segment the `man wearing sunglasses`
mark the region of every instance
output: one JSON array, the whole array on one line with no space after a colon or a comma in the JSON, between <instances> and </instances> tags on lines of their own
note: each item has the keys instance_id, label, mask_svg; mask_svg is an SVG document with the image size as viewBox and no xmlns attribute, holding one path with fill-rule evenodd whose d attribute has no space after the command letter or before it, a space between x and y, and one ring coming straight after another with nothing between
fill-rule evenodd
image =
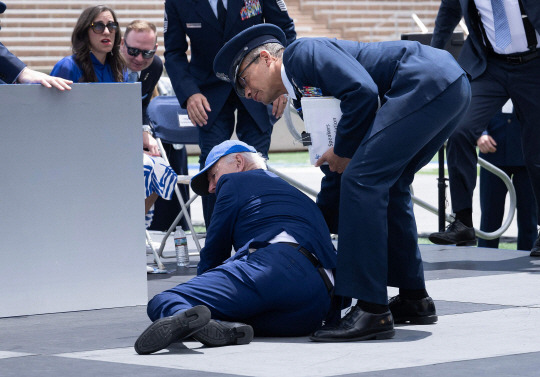
<instances>
[{"instance_id":1,"label":"man wearing sunglasses","mask_svg":"<svg viewBox=\"0 0 540 377\"><path fill-rule=\"evenodd\" d=\"M152 23L140 20L133 20L126 28L121 44L121 52L126 62L128 70L128 77L134 82L141 82L142 92L142 113L144 125L149 125L149 118L147 114L147 108L152 97L152 94L160 78L163 71L163 64L161 60L155 53L158 46L156 26ZM150 148L152 154L158 154L157 145L154 141Z\"/></svg>"},{"instance_id":2,"label":"man wearing sunglasses","mask_svg":"<svg viewBox=\"0 0 540 377\"><path fill-rule=\"evenodd\" d=\"M19 59L14 55L0 42L0 84L21 83L27 84L32 83L37 83L49 88L54 87L60 90L70 90L71 88L72 81L50 76L40 72L30 69ZM0 2L0 14L4 13L6 6L3 2Z\"/></svg>"},{"instance_id":3,"label":"man wearing sunglasses","mask_svg":"<svg viewBox=\"0 0 540 377\"><path fill-rule=\"evenodd\" d=\"M212 63L217 53L223 44L243 30L251 26L263 23L275 24L285 32L288 44L295 40L296 34L293 21L289 15L284 0L166 0L164 29L165 47L165 65L176 95L182 107L186 108L192 123L199 127L199 145L202 151L199 160L201 170L207 155L214 146L230 138L235 130L239 139L254 147L266 157L269 149L273 124L283 113L286 103L285 97L281 97L268 106L239 98L230 86L218 79L213 73ZM216 195L209 195L203 198L203 210L206 226L209 226ZM189 46L191 57L189 61L186 53Z\"/></svg>"},{"instance_id":4,"label":"man wearing sunglasses","mask_svg":"<svg viewBox=\"0 0 540 377\"><path fill-rule=\"evenodd\" d=\"M155 54L158 47L157 38L157 30L155 24L142 20L134 20L126 27L120 49L128 68L128 81L141 82L142 100L143 140L143 147L153 156L160 156L156 140L153 138L147 109L152 97L153 92L163 72L163 64L161 59ZM149 229L156 230L166 230L174 220L180 208L177 202L163 199L159 197L154 205L154 217ZM171 144L163 143L171 166L177 174L187 174L187 157L185 149L175 150ZM189 190L187 186L180 189L184 198L189 198Z\"/></svg>"}]
</instances>

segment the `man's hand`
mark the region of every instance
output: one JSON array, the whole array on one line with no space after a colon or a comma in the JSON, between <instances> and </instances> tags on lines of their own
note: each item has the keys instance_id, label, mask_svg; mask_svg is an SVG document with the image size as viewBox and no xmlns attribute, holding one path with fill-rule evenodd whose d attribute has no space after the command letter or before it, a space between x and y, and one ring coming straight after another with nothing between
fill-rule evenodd
<instances>
[{"instance_id":1,"label":"man's hand","mask_svg":"<svg viewBox=\"0 0 540 377\"><path fill-rule=\"evenodd\" d=\"M197 125L201 127L207 124L208 117L207 112L211 111L210 105L206 97L200 93L196 93L188 98L187 103L187 109L188 115L193 125Z\"/></svg>"},{"instance_id":2,"label":"man's hand","mask_svg":"<svg viewBox=\"0 0 540 377\"><path fill-rule=\"evenodd\" d=\"M272 112L273 116L277 119L279 119L283 114L286 109L287 103L287 97L286 95L282 95L276 99L273 103Z\"/></svg>"},{"instance_id":3,"label":"man's hand","mask_svg":"<svg viewBox=\"0 0 540 377\"><path fill-rule=\"evenodd\" d=\"M489 135L483 135L477 140L477 144L481 153L492 153L496 152L496 148L497 144L493 138Z\"/></svg>"},{"instance_id":4,"label":"man's hand","mask_svg":"<svg viewBox=\"0 0 540 377\"><path fill-rule=\"evenodd\" d=\"M341 175L351 160L350 158L341 157L335 154L334 153L334 148L332 147L325 152L316 162L315 167L321 166L324 162L328 162L330 171L340 173Z\"/></svg>"},{"instance_id":5,"label":"man's hand","mask_svg":"<svg viewBox=\"0 0 540 377\"><path fill-rule=\"evenodd\" d=\"M145 131L143 131L143 148L149 150L146 153L151 156L160 156L159 148L158 147L157 142L153 137L152 135Z\"/></svg>"},{"instance_id":6,"label":"man's hand","mask_svg":"<svg viewBox=\"0 0 540 377\"><path fill-rule=\"evenodd\" d=\"M54 87L61 91L66 90L71 90L71 87L69 85L73 83L71 80L67 80L59 77L50 76L46 74L25 67L18 77L17 81L23 84L34 83L38 83L48 88Z\"/></svg>"}]
</instances>

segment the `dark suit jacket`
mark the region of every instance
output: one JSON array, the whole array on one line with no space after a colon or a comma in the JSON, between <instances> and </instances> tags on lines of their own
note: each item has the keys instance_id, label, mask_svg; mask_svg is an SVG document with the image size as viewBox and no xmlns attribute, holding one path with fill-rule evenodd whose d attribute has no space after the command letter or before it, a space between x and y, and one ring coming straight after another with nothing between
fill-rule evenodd
<instances>
[{"instance_id":1,"label":"dark suit jacket","mask_svg":"<svg viewBox=\"0 0 540 377\"><path fill-rule=\"evenodd\" d=\"M158 82L162 74L163 70L163 64L161 59L156 55L154 55L152 63L149 67L142 71L141 72L140 77L142 96L142 110L143 124L148 125L150 121L147 113L147 109L150 102L152 98L152 93Z\"/></svg>"},{"instance_id":2,"label":"dark suit jacket","mask_svg":"<svg viewBox=\"0 0 540 377\"><path fill-rule=\"evenodd\" d=\"M286 35L289 43L295 40L296 36L293 20L289 16L287 12L280 9L277 0L256 0L252 1L228 0L226 26L223 32L207 0L165 0L165 25L164 29L165 49L165 65L177 97L182 107L186 106L187 99L193 94L201 93L207 97L212 111L208 113L209 118L206 127L210 127L233 89L230 84L217 78L213 71L213 62L216 55L224 43L248 27L266 22L274 24L282 28ZM243 99L242 102L256 122L263 132L271 127L267 107L260 103ZM246 9L246 2L255 5L260 4L260 14L254 14L242 20L241 12ZM188 43L186 37L190 39L191 57L189 63L186 54Z\"/></svg>"},{"instance_id":3,"label":"dark suit jacket","mask_svg":"<svg viewBox=\"0 0 540 377\"><path fill-rule=\"evenodd\" d=\"M244 172L226 174L220 177L216 189L217 199L204 247L201 251L198 272L200 274L221 264L230 257L232 247L238 251L232 259L237 259L248 253L248 247L258 248L266 246L265 242L270 240L283 231L294 237L298 243L316 256L324 267L330 269L335 268L336 254L330 238L330 233L320 211L314 202L300 191L272 173L261 169Z\"/></svg>"},{"instance_id":4,"label":"dark suit jacket","mask_svg":"<svg viewBox=\"0 0 540 377\"><path fill-rule=\"evenodd\" d=\"M0 83L6 83L10 84L14 82L20 73L26 66L25 64L14 55L0 42Z\"/></svg>"},{"instance_id":5,"label":"dark suit jacket","mask_svg":"<svg viewBox=\"0 0 540 377\"><path fill-rule=\"evenodd\" d=\"M469 35L462 49L458 60L466 72L474 79L482 74L486 68L486 48L483 42L482 34L479 25L480 19L477 13L473 0L442 0L441 5L435 22L435 26L431 46L443 49L446 43L451 37L453 31L463 16L468 29L469 29ZM538 31L540 31L540 1L536 0L521 0L523 4L525 11L534 27Z\"/></svg>"}]
</instances>

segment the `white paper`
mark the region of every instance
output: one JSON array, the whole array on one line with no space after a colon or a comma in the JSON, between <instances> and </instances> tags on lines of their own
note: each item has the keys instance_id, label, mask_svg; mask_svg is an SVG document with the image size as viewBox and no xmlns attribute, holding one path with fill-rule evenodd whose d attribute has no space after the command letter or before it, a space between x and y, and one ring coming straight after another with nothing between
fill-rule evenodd
<instances>
[{"instance_id":1,"label":"white paper","mask_svg":"<svg viewBox=\"0 0 540 377\"><path fill-rule=\"evenodd\" d=\"M194 127L193 123L192 123L187 114L178 114L178 121L179 127Z\"/></svg>"},{"instance_id":2,"label":"white paper","mask_svg":"<svg viewBox=\"0 0 540 377\"><path fill-rule=\"evenodd\" d=\"M340 107L340 100L333 97L302 97L301 102L304 122L306 130L310 135L312 145L308 147L310 158L310 163L314 165L319 158L330 148L334 146L337 127L342 115Z\"/></svg>"}]
</instances>

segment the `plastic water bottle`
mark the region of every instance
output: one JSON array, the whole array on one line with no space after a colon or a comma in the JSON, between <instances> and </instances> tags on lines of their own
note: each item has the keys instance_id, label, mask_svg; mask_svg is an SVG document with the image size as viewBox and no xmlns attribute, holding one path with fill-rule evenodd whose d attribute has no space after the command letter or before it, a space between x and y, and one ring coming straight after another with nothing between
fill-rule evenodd
<instances>
[{"instance_id":1,"label":"plastic water bottle","mask_svg":"<svg viewBox=\"0 0 540 377\"><path fill-rule=\"evenodd\" d=\"M177 267L188 267L189 263L189 254L188 250L187 239L182 227L178 226L174 234L174 240L176 255Z\"/></svg>"}]
</instances>

